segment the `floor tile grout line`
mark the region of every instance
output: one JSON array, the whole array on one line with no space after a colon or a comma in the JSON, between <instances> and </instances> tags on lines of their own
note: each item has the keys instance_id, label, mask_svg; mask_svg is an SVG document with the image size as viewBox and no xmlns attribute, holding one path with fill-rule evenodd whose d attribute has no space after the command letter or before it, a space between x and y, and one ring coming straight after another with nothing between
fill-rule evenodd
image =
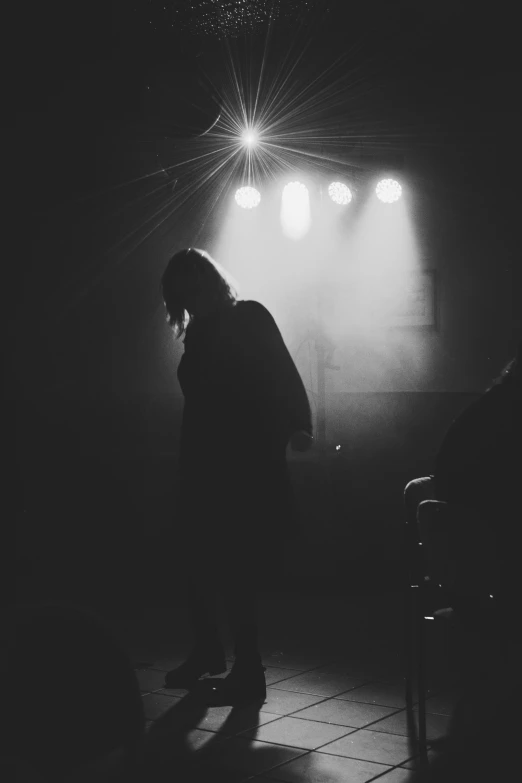
<instances>
[{"instance_id":1,"label":"floor tile grout line","mask_svg":"<svg viewBox=\"0 0 522 783\"><path fill-rule=\"evenodd\" d=\"M274 687L274 690L278 690L283 691L286 693L302 693L303 695L320 696L324 696L324 694L319 694L306 691L294 691L283 688L275 688L274 686L279 684L279 682L285 682L288 680L276 681L273 685L269 685L266 687ZM339 693L328 697L329 698L337 698L356 689L364 685L371 684L368 682L361 684L361 686L355 686ZM350 699L345 701L351 701ZM365 701L360 703L366 703ZM385 705L379 705L382 706L387 706Z\"/></svg>"},{"instance_id":2,"label":"floor tile grout line","mask_svg":"<svg viewBox=\"0 0 522 783\"><path fill-rule=\"evenodd\" d=\"M308 707L304 707L289 713L280 714L260 709L259 711L265 714L274 716L274 719L263 723L259 723L254 726L241 730L230 736L242 736L247 732L262 728L262 726L277 722L279 720L290 717L311 723L316 722L325 725L329 725L349 728L354 730L348 733L354 733L373 725L387 718L391 717L404 711L404 709L398 709L390 714L376 719L362 726L351 726L313 718L300 717L298 713L306 709L320 705L330 701L332 697L327 697L321 701ZM170 698L181 698L164 694L158 695L166 695ZM152 692L141 695L154 695ZM392 732L378 732L381 733L394 733ZM148 720L159 720L159 718L153 719ZM406 736L404 735L394 735L397 736ZM217 730L216 733L221 733Z\"/></svg>"},{"instance_id":3,"label":"floor tile grout line","mask_svg":"<svg viewBox=\"0 0 522 783\"><path fill-rule=\"evenodd\" d=\"M310 696L324 697L319 701L305 707L301 707L297 710L288 713L284 713L281 717L295 717L299 712L318 706L334 699L340 702L345 702L349 704L357 704L362 706L375 707L381 707L393 710L389 714L376 719L370 723L365 725L372 725L383 720L394 716L402 712L408 712L408 706L398 707L394 705L379 704L371 702L362 702L351 699L343 699L339 698L340 694L336 696L324 696L324 694L311 694L304 692L289 691L282 689L273 689L280 690L286 693L295 693ZM174 694L161 693L159 692L167 689L164 687L152 690L139 692L141 696L158 694L170 698L185 698ZM447 718L451 718L451 714L441 713L427 713L428 714ZM280 715L280 713L272 713L268 710L259 709L259 712L264 712L265 714ZM300 718L304 720L315 720L322 723L332 723L329 721L323 721L315 719L305 718ZM419 703L415 700L414 705ZM335 725L344 725L342 724L332 724ZM413 710L415 713L415 705Z\"/></svg>"},{"instance_id":4,"label":"floor tile grout line","mask_svg":"<svg viewBox=\"0 0 522 783\"><path fill-rule=\"evenodd\" d=\"M271 723L275 723L279 719L290 717L304 721L321 723L325 725L339 726L341 728L345 727L352 729L350 734L367 728L389 717L399 714L402 710L390 714L362 726L346 726L343 724L338 724L331 721L324 721L313 718L303 718L298 715L299 710L292 713L281 715L273 721L269 721L265 724L258 724L257 726L242 730L242 731L233 736L241 736L245 733L260 728ZM395 736L409 736L407 735L394 734L393 732L381 732L383 734L392 734ZM265 712L265 714L278 715L275 713ZM316 705L310 705L315 706L326 702L320 702Z\"/></svg>"},{"instance_id":5,"label":"floor tile grout line","mask_svg":"<svg viewBox=\"0 0 522 783\"><path fill-rule=\"evenodd\" d=\"M374 777L367 781L364 782L367 783L373 783L373 781L377 780L387 774L398 768L400 768L400 765L393 765L389 769L378 774Z\"/></svg>"},{"instance_id":6,"label":"floor tile grout line","mask_svg":"<svg viewBox=\"0 0 522 783\"><path fill-rule=\"evenodd\" d=\"M250 780L253 778L266 775L266 773L271 772L285 765L311 754L313 750L298 748L294 746L280 746L282 747L286 747L297 750L302 750L303 752L298 756L293 759L286 760L266 769L261 772L256 773L250 777L249 777L244 780ZM275 783L281 783L281 781L277 781L277 778ZM267 744L276 744L274 743L264 743ZM258 741L262 742L261 740Z\"/></svg>"},{"instance_id":7,"label":"floor tile grout line","mask_svg":"<svg viewBox=\"0 0 522 783\"><path fill-rule=\"evenodd\" d=\"M386 765L385 762L380 762L368 759L366 759L354 756L346 756L339 754L334 753L330 753L326 755L333 755L338 756L342 758L351 758L356 760L368 762L370 763L381 764L385 766L393 766L391 765ZM415 756L409 756L405 759L396 766L400 766L400 764L403 764L417 757ZM319 746L324 748L331 743L326 743L326 745ZM324 752L317 748L315 752ZM349 734L343 736L351 736ZM344 739L342 737L338 739Z\"/></svg>"},{"instance_id":8,"label":"floor tile grout line","mask_svg":"<svg viewBox=\"0 0 522 783\"><path fill-rule=\"evenodd\" d=\"M327 747L330 743L326 743L317 748L310 750L309 753L315 752L319 752L325 755L331 755L340 758L345 758L381 765L387 768L382 774L390 771L394 767L407 762L417 757L415 756L410 756L403 761L396 765L391 765L384 762L361 758L356 756L347 756L336 753L326 753L320 749ZM352 732L337 739L341 739L357 732ZM289 761L284 763L290 763Z\"/></svg>"},{"instance_id":9,"label":"floor tile grout line","mask_svg":"<svg viewBox=\"0 0 522 783\"><path fill-rule=\"evenodd\" d=\"M276 722L284 718L290 717L297 718L304 721L321 723L325 725L335 725L343 728L344 724L338 724L331 721L324 721L317 719L299 717L298 713L303 710L323 704L332 699L328 697L308 707L300 708L289 713L280 714L260 709L259 712L268 715L274 716L273 720L268 721L265 723L259 723L255 726L243 729L235 734L228 736L240 736L249 731L260 728L265 725ZM396 711L388 715L378 718L370 723L362 726L346 726L356 731L364 729L380 721L404 711L401 708ZM182 697L171 696L167 694L158 694L161 695L166 695L170 698L184 698ZM141 695L153 695L155 692L149 692ZM150 718L147 720L159 720L159 718ZM382 733L393 733L391 732L379 732ZM220 733L219 730L215 733Z\"/></svg>"},{"instance_id":10,"label":"floor tile grout line","mask_svg":"<svg viewBox=\"0 0 522 783\"><path fill-rule=\"evenodd\" d=\"M310 696L319 697L320 701L306 707L302 707L295 711L295 712L317 706L327 701L334 699L343 702L351 703L369 706L383 707L397 711L401 711L407 709L406 705L403 707L398 707L394 705L379 704L368 702L362 702L351 699L343 699L339 698L342 694L333 696L329 696L322 694L315 694L306 692L292 691L280 688L274 688L274 690L281 691L285 693L296 694ZM141 695L148 695L169 689L163 687L151 690L141 691ZM170 694L162 693L158 695L180 698L185 697L179 697L175 694ZM171 689L174 690L185 690L189 693L188 689ZM260 709L260 712L268 712L270 711ZM267 685L267 688L271 688L273 685ZM342 693L347 693L351 691L345 691ZM269 713L272 714L279 714L277 713Z\"/></svg>"},{"instance_id":11,"label":"floor tile grout line","mask_svg":"<svg viewBox=\"0 0 522 783\"><path fill-rule=\"evenodd\" d=\"M337 699L338 701L357 704L371 706L382 707L397 710L404 710L408 708L406 704L402 707L398 707L394 705L360 701L353 699L345 699L339 698L344 694L337 694L339 695L324 697L327 699ZM281 690L287 693L302 693L295 691L290 691L278 688L273 690ZM302 695L323 696L323 694L310 694L306 692ZM418 704L417 699L412 703ZM313 707L317 705L309 705ZM266 687L272 687L271 685ZM350 691L346 691L345 693Z\"/></svg>"},{"instance_id":12,"label":"floor tile grout line","mask_svg":"<svg viewBox=\"0 0 522 783\"><path fill-rule=\"evenodd\" d=\"M371 702L362 702L351 699L342 699L337 696L326 696L323 694L312 694L293 691L289 691L282 689L274 689L277 690L282 690L286 693L294 693L309 696L319 696L321 700L305 707L302 707L289 713L284 713L281 717L288 717L293 716L303 710L318 706L334 699L340 702L351 704L358 704L362 706L375 707L382 707L393 711L389 714L372 721L372 723L391 717L401 712L407 712L408 708L406 704L403 708L395 705L379 704ZM141 691L142 696L155 694L164 695L170 698L185 698L172 694L158 693L166 689L164 687L148 691ZM268 710L259 709L259 711L268 714L280 715L280 713L272 713ZM442 717L452 717L443 713L427 713L434 715L439 715ZM419 704L416 700L413 704ZM317 721L327 723L329 721ZM314 720L310 719L305 718L305 720Z\"/></svg>"},{"instance_id":13,"label":"floor tile grout line","mask_svg":"<svg viewBox=\"0 0 522 783\"><path fill-rule=\"evenodd\" d=\"M301 758L314 752L320 752L326 755L332 755L341 758L348 758L356 760L385 766L387 769L370 780L377 779L388 772L396 768L401 768L401 766L409 761L414 760L418 757L418 754L413 755L396 764L387 764L383 762L360 758L356 756L347 756L336 753L325 753L324 749L333 742L359 732L367 728L372 723L365 726L361 727L345 727L353 729L335 740L330 740L323 744L311 749L302 748L297 746L287 745L265 740L257 739L254 737L248 737L244 736L244 732L253 730L260 727L255 727L248 729L233 735L224 736L223 740L230 740L236 738L251 742L256 741L264 744L277 745L281 747L285 747L303 751L296 759ZM294 760L282 762L264 771L261 774L268 772L290 763ZM211 729L202 729L208 733L219 735L220 731L215 731ZM290 716L284 715L276 717L274 721L270 721L267 723L275 722L279 719ZM254 778L260 774L257 773L252 776L244 779L246 780ZM405 735L398 735L394 734L393 736L407 736ZM340 725L338 724L325 724L328 725ZM273 712L267 714L275 715ZM305 721L310 719L301 719ZM260 724L264 726L269 724Z\"/></svg>"},{"instance_id":14,"label":"floor tile grout line","mask_svg":"<svg viewBox=\"0 0 522 783\"><path fill-rule=\"evenodd\" d=\"M288 713L280 716L282 717L295 717L299 712L309 708L319 706L329 701L335 697L326 697L318 702L307 707L303 707ZM268 711L263 711L269 714L279 714L277 713L271 713ZM303 720L314 720L312 719L300 718ZM316 721L318 722L329 723L326 721ZM343 725L341 724L332 724L335 725ZM259 712L263 712L262 708Z\"/></svg>"},{"instance_id":15,"label":"floor tile grout line","mask_svg":"<svg viewBox=\"0 0 522 783\"><path fill-rule=\"evenodd\" d=\"M271 713L265 712L265 714L273 716L273 719L249 728L243 729L233 734L226 734L218 729L203 728L195 726L189 730L200 730L223 736L224 739L230 739L236 737L243 739L249 739L256 740L255 737L247 737L246 734L260 728L288 717L293 717L304 721L321 723L324 725L328 725L351 729L347 734L343 735L336 739L341 739L345 736L357 733L364 730L371 730L378 734L389 735L398 737L411 738L409 734L404 734L397 732L379 730L375 728L375 724L384 719L382 718L374 722L360 726L346 726L342 724L305 718L299 718L294 714L290 714L280 715L276 713ZM162 715L157 718L147 718L147 720L153 723L161 719ZM394 717L392 715L384 717ZM429 745L430 739L427 740Z\"/></svg>"},{"instance_id":16,"label":"floor tile grout line","mask_svg":"<svg viewBox=\"0 0 522 783\"><path fill-rule=\"evenodd\" d=\"M222 735L224 739L240 738L241 739L249 739L253 741L267 742L270 744L280 744L271 741L258 739L255 737L248 737L247 733L279 721L287 717L296 717L295 714L288 714L282 715L266 712L265 714L273 716L273 719L249 728L243 729L233 734L226 734L219 729L202 728L197 726L192 727L190 730L199 730L218 735ZM410 734L402 734L395 732L379 730L371 727L376 723L367 724L358 727L350 726L345 726L341 724L304 718L299 718L300 720L312 722L312 720L326 725L338 726L340 728L347 728L352 730L336 739L341 739L352 734L365 730L370 730L380 734L402 737L411 739ZM147 718L152 724L161 719L162 715L157 718ZM330 742L337 741L332 739ZM428 737L428 746L430 741ZM319 748L325 746L317 746Z\"/></svg>"},{"instance_id":17,"label":"floor tile grout line","mask_svg":"<svg viewBox=\"0 0 522 783\"><path fill-rule=\"evenodd\" d=\"M333 740L317 747L311 749L290 745L285 745L271 741L261 740L254 738L240 737L241 740L253 742L255 741L267 745L275 745L293 750L302 751L300 754L292 759L283 761L262 771L247 776L242 781L251 780L285 766L314 753L320 753L338 758L349 759L373 764L384 767L383 771L367 781L368 783L396 769L404 769L410 772L415 772L412 769L403 767L404 764L417 759L418 753L410 756L398 763L390 764L380 761L366 759L355 756L348 756L336 753L328 753L320 749L326 747L333 742L338 740ZM236 734L224 738L224 740L230 740L236 738ZM353 731L337 739L342 739L358 731ZM195 763L205 764L205 758L201 758ZM206 728L206 733L218 733ZM215 768L220 769L219 764ZM280 779L275 778L276 781Z\"/></svg>"},{"instance_id":18,"label":"floor tile grout line","mask_svg":"<svg viewBox=\"0 0 522 783\"><path fill-rule=\"evenodd\" d=\"M303 711L312 707L318 706L336 698L335 696L326 696L314 704L307 707L302 707L289 713L282 714L276 713L272 713L267 710L259 709L266 714L278 716L264 724L257 724L257 726L245 729L230 736L242 736L245 732L253 730L269 723L274 723L286 717L290 717L309 722L313 721L327 725L336 725L342 727L343 725L324 720L300 717L298 713ZM394 708L387 705L373 705L366 702L354 702L354 700L349 700L337 699L340 701L352 702L358 704L369 706L382 706L394 710L387 715L382 716L370 722L358 727L350 726L346 727L353 729L351 733L364 729L375 731L384 734L390 734L394 736L409 736L397 732L383 731L375 727L378 723L401 713L408 713L408 707ZM155 690L140 694L143 696L148 695L152 695L162 689ZM169 698L184 698L168 694L158 694L167 696ZM317 694L305 694L303 695L324 696ZM283 691L286 693L296 693L293 691ZM451 717L442 714L441 717ZM283 689L274 689L277 690L285 690Z\"/></svg>"},{"instance_id":19,"label":"floor tile grout line","mask_svg":"<svg viewBox=\"0 0 522 783\"><path fill-rule=\"evenodd\" d=\"M333 699L336 699L341 702L345 702L349 704L353 703L358 704L365 706L373 706L386 707L384 708L395 710L395 714L408 708L405 707L398 708L394 706L388 705L376 705L366 702L357 702L353 700L341 699L337 699L337 697L326 696L319 701L307 707L303 707L288 714L290 715L303 710L318 706L324 703ZM324 696L318 694L302 694L305 695L309 695ZM289 691L285 691L285 693L296 693ZM262 711L269 712L268 710L264 710L260 709L261 713ZM391 716L384 716L386 717L392 717Z\"/></svg>"},{"instance_id":20,"label":"floor tile grout line","mask_svg":"<svg viewBox=\"0 0 522 783\"><path fill-rule=\"evenodd\" d=\"M255 741L269 745L276 745L279 747L285 747L290 749L303 751L300 756L293 759L287 760L267 769L260 773L256 773L253 777L266 774L266 773L297 760L298 759L315 752L323 753L323 755L331 755L340 758L346 758L381 765L387 768L385 771L391 771L391 768L405 763L417 757L415 756L409 756L397 765L391 765L378 761L374 761L353 756L346 756L336 753L326 753L320 749L326 747L336 740L332 740L315 748L310 749L289 745L284 745L279 743L271 742L264 740L257 740L254 738L240 737L240 739ZM336 739L342 739L356 732L348 732L348 733ZM232 739L233 737L228 738Z\"/></svg>"},{"instance_id":21,"label":"floor tile grout line","mask_svg":"<svg viewBox=\"0 0 522 783\"><path fill-rule=\"evenodd\" d=\"M245 781L240 781L240 783L244 783L249 780L253 780L257 777L263 776L267 773L278 769L283 766L288 765L307 756L315 752L320 752L315 749L311 749L304 752L302 755L290 760L285 761L260 773L257 773L245 779ZM398 765L388 765L383 762L379 762L353 758L353 760L362 761L383 766L385 769L374 777L364 783L370 783L374 780L391 771ZM323 754L324 755L330 755L335 756L338 758L345 758L352 759L352 757L340 756L336 754ZM275 783L286 783L283 779L274 778ZM293 746L285 746L288 747L295 747Z\"/></svg>"}]
</instances>

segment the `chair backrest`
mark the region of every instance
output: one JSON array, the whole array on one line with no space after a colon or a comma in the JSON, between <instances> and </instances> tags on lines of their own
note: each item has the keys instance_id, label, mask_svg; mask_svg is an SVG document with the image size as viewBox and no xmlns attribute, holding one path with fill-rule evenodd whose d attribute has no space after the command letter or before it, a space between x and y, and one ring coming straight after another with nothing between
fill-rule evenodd
<instances>
[{"instance_id":1,"label":"chair backrest","mask_svg":"<svg viewBox=\"0 0 522 783\"><path fill-rule=\"evenodd\" d=\"M433 500L425 500L418 505L417 516L420 541L422 542L424 559L431 577L446 588L461 594L483 596L495 590L496 578L496 542L490 520L474 508Z\"/></svg>"}]
</instances>

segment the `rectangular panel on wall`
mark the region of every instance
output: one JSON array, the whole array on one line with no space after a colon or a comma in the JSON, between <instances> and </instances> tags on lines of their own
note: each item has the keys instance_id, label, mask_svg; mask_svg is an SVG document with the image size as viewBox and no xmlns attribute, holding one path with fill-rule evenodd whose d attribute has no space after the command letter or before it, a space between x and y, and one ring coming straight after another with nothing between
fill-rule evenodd
<instances>
[{"instance_id":1,"label":"rectangular panel on wall","mask_svg":"<svg viewBox=\"0 0 522 783\"><path fill-rule=\"evenodd\" d=\"M435 270L419 270L408 274L399 302L391 314L387 325L401 327L419 327L438 328L437 305L436 275Z\"/></svg>"}]
</instances>

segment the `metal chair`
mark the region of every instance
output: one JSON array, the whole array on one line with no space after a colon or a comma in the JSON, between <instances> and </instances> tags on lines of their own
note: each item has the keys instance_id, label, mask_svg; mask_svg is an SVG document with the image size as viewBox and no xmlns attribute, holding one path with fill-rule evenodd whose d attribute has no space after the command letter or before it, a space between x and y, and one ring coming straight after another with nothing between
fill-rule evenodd
<instances>
[{"instance_id":1,"label":"metal chair","mask_svg":"<svg viewBox=\"0 0 522 783\"><path fill-rule=\"evenodd\" d=\"M405 616L406 703L409 710L413 707L414 682L416 677L418 695L418 739L421 768L426 769L428 762L428 746L426 732L426 646L425 621L452 615L443 609L450 595L452 600L459 596L493 598L494 566L492 534L474 509L431 499L420 500L414 519L411 513L411 492L416 491L415 501L433 492L433 483L424 479L421 487L410 487L410 498L405 497L407 510L405 538L405 556L408 572L406 589Z\"/></svg>"}]
</instances>

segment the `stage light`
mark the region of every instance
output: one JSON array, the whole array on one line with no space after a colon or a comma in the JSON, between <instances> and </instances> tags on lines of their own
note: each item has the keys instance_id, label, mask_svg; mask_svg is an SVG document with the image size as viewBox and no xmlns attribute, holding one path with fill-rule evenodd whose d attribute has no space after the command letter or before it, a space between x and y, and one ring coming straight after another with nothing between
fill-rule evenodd
<instances>
[{"instance_id":1,"label":"stage light","mask_svg":"<svg viewBox=\"0 0 522 783\"><path fill-rule=\"evenodd\" d=\"M299 239L306 234L310 225L310 213L309 192L307 187L301 182L295 181L289 183L284 187L282 195L281 212L281 220L283 229L286 235L294 239Z\"/></svg>"},{"instance_id":2,"label":"stage light","mask_svg":"<svg viewBox=\"0 0 522 783\"><path fill-rule=\"evenodd\" d=\"M249 186L245 186L238 189L235 194L235 202L241 207L247 209L251 209L259 205L261 198L261 196L258 190Z\"/></svg>"},{"instance_id":3,"label":"stage light","mask_svg":"<svg viewBox=\"0 0 522 783\"><path fill-rule=\"evenodd\" d=\"M253 149L257 144L259 140L259 134L255 128L247 127L243 132L241 136L242 140L244 146L248 147L249 149Z\"/></svg>"},{"instance_id":4,"label":"stage light","mask_svg":"<svg viewBox=\"0 0 522 783\"><path fill-rule=\"evenodd\" d=\"M401 197L402 191L401 185L395 179L383 179L377 184L375 192L380 200L385 203L394 203Z\"/></svg>"},{"instance_id":5,"label":"stage light","mask_svg":"<svg viewBox=\"0 0 522 783\"><path fill-rule=\"evenodd\" d=\"M287 183L283 190L283 198L289 205L300 205L304 201L308 201L308 188L302 183L298 181Z\"/></svg>"},{"instance_id":6,"label":"stage light","mask_svg":"<svg viewBox=\"0 0 522 783\"><path fill-rule=\"evenodd\" d=\"M341 182L332 182L328 188L328 193L331 199L336 203L341 205L345 205L351 202L352 198L352 194L348 186Z\"/></svg>"}]
</instances>

